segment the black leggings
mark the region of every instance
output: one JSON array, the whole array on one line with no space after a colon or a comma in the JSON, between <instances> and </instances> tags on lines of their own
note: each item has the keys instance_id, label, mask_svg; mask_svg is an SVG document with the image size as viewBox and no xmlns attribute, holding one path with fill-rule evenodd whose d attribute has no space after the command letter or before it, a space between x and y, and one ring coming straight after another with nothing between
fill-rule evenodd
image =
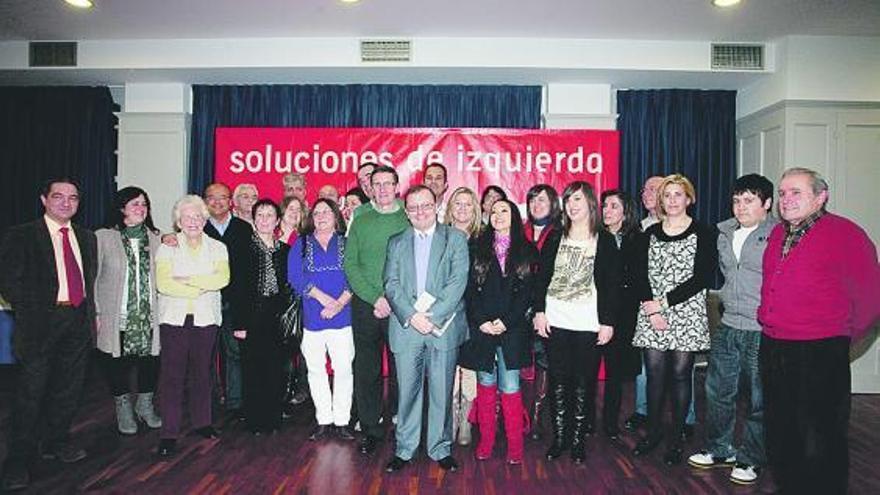
<instances>
[{"instance_id":1,"label":"black leggings","mask_svg":"<svg viewBox=\"0 0 880 495\"><path fill-rule=\"evenodd\" d=\"M123 356L114 358L111 354L102 352L100 361L102 369L110 387L112 395L119 396L131 392L131 374L135 370L139 393L153 393L156 389L159 371L159 356Z\"/></svg>"},{"instance_id":2,"label":"black leggings","mask_svg":"<svg viewBox=\"0 0 880 495\"><path fill-rule=\"evenodd\" d=\"M674 350L664 351L649 349L645 349L644 356L647 378L648 426L649 436L655 438L662 436L663 412L663 406L667 391L671 397L672 409L672 424L671 439L672 443L680 442L682 432L687 414L692 391L691 375L694 363L694 353Z\"/></svg>"}]
</instances>

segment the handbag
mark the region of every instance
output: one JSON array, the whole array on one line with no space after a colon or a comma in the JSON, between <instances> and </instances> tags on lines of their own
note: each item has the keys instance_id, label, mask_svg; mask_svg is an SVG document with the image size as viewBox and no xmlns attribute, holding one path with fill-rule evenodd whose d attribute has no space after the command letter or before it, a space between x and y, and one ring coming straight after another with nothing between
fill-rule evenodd
<instances>
[{"instance_id":1,"label":"handbag","mask_svg":"<svg viewBox=\"0 0 880 495\"><path fill-rule=\"evenodd\" d=\"M284 346L291 349L298 348L301 342L303 334L303 311L302 298L298 295L293 295L289 306L281 313L280 318L281 339Z\"/></svg>"}]
</instances>

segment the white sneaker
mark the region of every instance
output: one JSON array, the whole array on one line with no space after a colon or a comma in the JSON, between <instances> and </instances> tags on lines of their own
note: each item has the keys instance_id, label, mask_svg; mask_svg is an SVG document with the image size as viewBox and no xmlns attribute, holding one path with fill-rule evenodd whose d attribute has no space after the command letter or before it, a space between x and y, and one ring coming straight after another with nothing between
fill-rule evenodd
<instances>
[{"instance_id":1,"label":"white sneaker","mask_svg":"<svg viewBox=\"0 0 880 495\"><path fill-rule=\"evenodd\" d=\"M747 485L755 482L759 476L760 468L750 465L741 463L737 463L733 469L730 476L730 481L739 484Z\"/></svg>"},{"instance_id":2,"label":"white sneaker","mask_svg":"<svg viewBox=\"0 0 880 495\"><path fill-rule=\"evenodd\" d=\"M719 467L729 467L735 465L735 456L730 456L723 458L719 458L715 457L705 450L699 452L692 455L688 458L688 464L695 468L707 469Z\"/></svg>"}]
</instances>

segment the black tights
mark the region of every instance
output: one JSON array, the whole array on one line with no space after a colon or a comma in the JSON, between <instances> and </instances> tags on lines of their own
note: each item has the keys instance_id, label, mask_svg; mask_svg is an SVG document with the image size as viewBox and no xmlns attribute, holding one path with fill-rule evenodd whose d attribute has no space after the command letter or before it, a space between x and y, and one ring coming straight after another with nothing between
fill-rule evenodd
<instances>
[{"instance_id":1,"label":"black tights","mask_svg":"<svg viewBox=\"0 0 880 495\"><path fill-rule=\"evenodd\" d=\"M687 413L692 391L691 375L694 363L694 353L690 352L669 350L665 351L646 349L644 355L647 378L648 419L649 437L656 438L662 437L663 407L667 391L671 397L673 425L670 439L674 443L680 441Z\"/></svg>"}]
</instances>

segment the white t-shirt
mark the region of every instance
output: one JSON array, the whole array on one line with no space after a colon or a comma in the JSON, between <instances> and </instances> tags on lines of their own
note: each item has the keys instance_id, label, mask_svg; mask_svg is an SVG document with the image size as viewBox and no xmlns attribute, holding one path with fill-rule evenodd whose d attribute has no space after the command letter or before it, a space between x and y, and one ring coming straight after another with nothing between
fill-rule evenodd
<instances>
[{"instance_id":1,"label":"white t-shirt","mask_svg":"<svg viewBox=\"0 0 880 495\"><path fill-rule=\"evenodd\" d=\"M593 277L597 240L587 241L576 241L563 237L557 253L553 277L548 288L545 314L550 325L568 330L598 332L599 326L596 285Z\"/></svg>"},{"instance_id":2,"label":"white t-shirt","mask_svg":"<svg viewBox=\"0 0 880 495\"><path fill-rule=\"evenodd\" d=\"M745 242L750 233L756 230L759 224L747 228L745 227L741 227L734 231L733 236L732 245L733 251L738 262L739 262L741 254L742 249Z\"/></svg>"}]
</instances>

